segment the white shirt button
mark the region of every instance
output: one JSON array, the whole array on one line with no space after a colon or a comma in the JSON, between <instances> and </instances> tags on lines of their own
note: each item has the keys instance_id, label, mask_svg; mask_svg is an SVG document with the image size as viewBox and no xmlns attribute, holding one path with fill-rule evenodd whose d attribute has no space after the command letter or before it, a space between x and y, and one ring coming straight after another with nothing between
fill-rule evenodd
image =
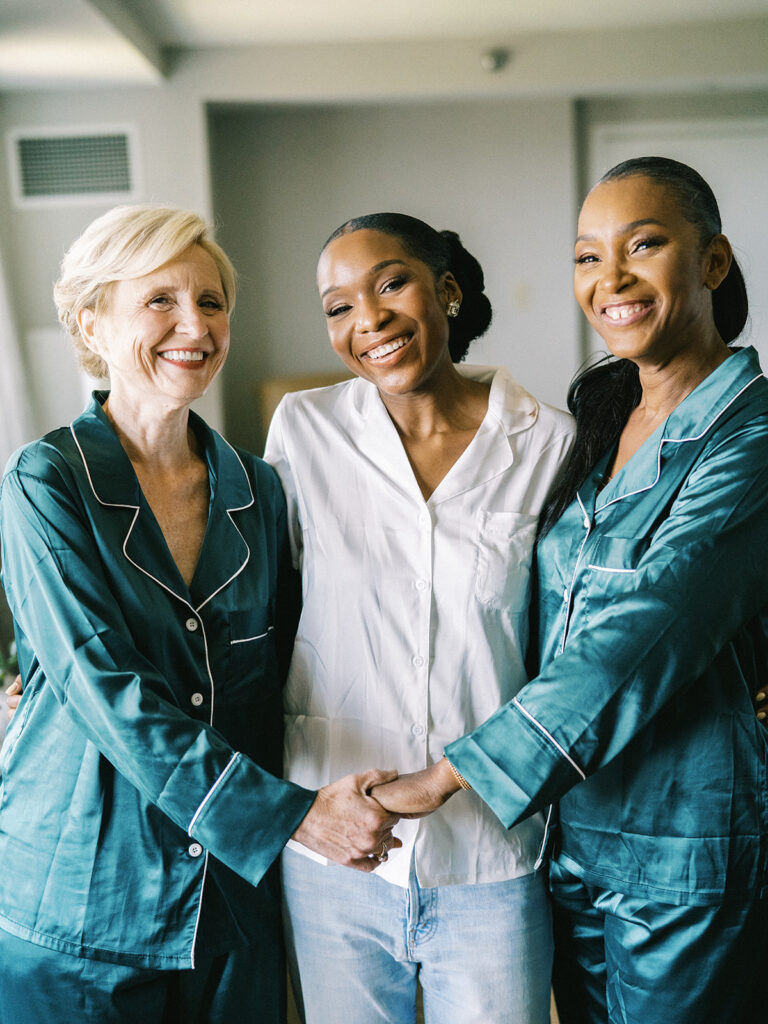
<instances>
[{"instance_id":1,"label":"white shirt button","mask_svg":"<svg viewBox=\"0 0 768 1024\"><path fill-rule=\"evenodd\" d=\"M430 522L430 518L428 513L422 512L419 516L419 524L425 527L428 526Z\"/></svg>"},{"instance_id":2,"label":"white shirt button","mask_svg":"<svg viewBox=\"0 0 768 1024\"><path fill-rule=\"evenodd\" d=\"M415 655L412 659L412 664L418 668L423 667L425 663L425 659L419 655Z\"/></svg>"},{"instance_id":3,"label":"white shirt button","mask_svg":"<svg viewBox=\"0 0 768 1024\"><path fill-rule=\"evenodd\" d=\"M585 517L584 522L584 528L589 529L591 525L589 517Z\"/></svg>"},{"instance_id":4,"label":"white shirt button","mask_svg":"<svg viewBox=\"0 0 768 1024\"><path fill-rule=\"evenodd\" d=\"M191 617L186 620L185 626L188 631L193 632L198 629L198 621L194 618Z\"/></svg>"},{"instance_id":5,"label":"white shirt button","mask_svg":"<svg viewBox=\"0 0 768 1024\"><path fill-rule=\"evenodd\" d=\"M198 843L194 842L188 847L188 851L189 855L193 858L197 858L201 856L203 852L203 847Z\"/></svg>"},{"instance_id":6,"label":"white shirt button","mask_svg":"<svg viewBox=\"0 0 768 1024\"><path fill-rule=\"evenodd\" d=\"M418 737L424 735L426 729L422 725L417 723L413 725L411 731L413 735Z\"/></svg>"},{"instance_id":7,"label":"white shirt button","mask_svg":"<svg viewBox=\"0 0 768 1024\"><path fill-rule=\"evenodd\" d=\"M569 597L569 592L567 587L565 587L563 592L563 596L564 602L568 603Z\"/></svg>"},{"instance_id":8,"label":"white shirt button","mask_svg":"<svg viewBox=\"0 0 768 1024\"><path fill-rule=\"evenodd\" d=\"M190 699L193 706L198 707L202 705L204 701L204 698L202 694L198 692L193 693Z\"/></svg>"},{"instance_id":9,"label":"white shirt button","mask_svg":"<svg viewBox=\"0 0 768 1024\"><path fill-rule=\"evenodd\" d=\"M422 591L426 590L429 585L427 580L423 579L418 579L415 584L418 591Z\"/></svg>"}]
</instances>

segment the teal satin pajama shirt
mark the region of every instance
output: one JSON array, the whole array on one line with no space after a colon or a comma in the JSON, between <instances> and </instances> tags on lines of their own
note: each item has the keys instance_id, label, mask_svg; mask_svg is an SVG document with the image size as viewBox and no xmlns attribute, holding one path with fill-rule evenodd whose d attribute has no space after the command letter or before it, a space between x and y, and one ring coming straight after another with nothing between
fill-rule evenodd
<instances>
[{"instance_id":1,"label":"teal satin pajama shirt","mask_svg":"<svg viewBox=\"0 0 768 1024\"><path fill-rule=\"evenodd\" d=\"M606 453L579 491L576 499L538 548L540 674L482 726L446 749L451 761L507 826L559 800L560 856L587 883L669 904L714 904L728 898L748 900L766 892L768 873L768 731L756 720L751 695L768 685L768 387L753 349L739 349L696 388L613 479L601 489L611 453Z\"/></svg>"},{"instance_id":2,"label":"teal satin pajama shirt","mask_svg":"<svg viewBox=\"0 0 768 1024\"><path fill-rule=\"evenodd\" d=\"M25 692L0 755L0 927L19 937L70 954L155 968L193 967L195 951L213 953L265 935L278 937L279 897L269 868L312 803L314 793L281 779L282 683L295 623L283 496L275 473L263 461L233 448L192 414L190 420L208 466L210 489L209 519L198 566L189 588L180 576L127 457L101 408L102 393L74 423L21 450L11 459L0 492L3 581L14 618Z\"/></svg>"}]
</instances>

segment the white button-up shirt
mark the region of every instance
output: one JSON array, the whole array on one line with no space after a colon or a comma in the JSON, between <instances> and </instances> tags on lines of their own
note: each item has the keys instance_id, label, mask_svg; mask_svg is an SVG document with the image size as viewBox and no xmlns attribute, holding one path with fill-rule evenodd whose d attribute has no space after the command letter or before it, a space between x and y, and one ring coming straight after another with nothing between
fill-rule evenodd
<instances>
[{"instance_id":1,"label":"white button-up shirt","mask_svg":"<svg viewBox=\"0 0 768 1024\"><path fill-rule=\"evenodd\" d=\"M378 766L412 772L440 760L445 745L482 723L526 683L524 664L527 640L531 558L538 514L573 435L570 416L535 401L504 369L461 366L460 373L491 384L488 411L475 437L426 502L423 498L399 436L375 387L362 379L286 396L275 413L264 456L276 468L286 493L293 555L303 579L303 608L286 690L285 771L290 780L315 789L351 772ZM501 881L532 872L545 830L540 814L507 831L475 793L461 791L428 819L400 822L394 832L404 843L377 872L388 880L406 886L412 855L421 886Z\"/></svg>"}]
</instances>

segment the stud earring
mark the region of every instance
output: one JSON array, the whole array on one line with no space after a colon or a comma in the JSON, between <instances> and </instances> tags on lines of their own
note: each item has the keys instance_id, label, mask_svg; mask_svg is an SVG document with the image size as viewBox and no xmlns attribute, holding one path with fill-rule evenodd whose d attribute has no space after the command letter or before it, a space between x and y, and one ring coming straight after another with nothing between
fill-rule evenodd
<instances>
[{"instance_id":1,"label":"stud earring","mask_svg":"<svg viewBox=\"0 0 768 1024\"><path fill-rule=\"evenodd\" d=\"M457 300L453 300L448 303L446 311L449 318L455 318L458 316L460 309L460 302Z\"/></svg>"}]
</instances>

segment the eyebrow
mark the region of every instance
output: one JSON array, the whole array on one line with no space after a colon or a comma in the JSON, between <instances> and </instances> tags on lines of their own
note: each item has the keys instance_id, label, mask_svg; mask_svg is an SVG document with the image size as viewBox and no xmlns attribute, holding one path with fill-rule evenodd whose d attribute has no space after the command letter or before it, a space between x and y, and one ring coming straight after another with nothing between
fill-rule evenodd
<instances>
[{"instance_id":1,"label":"eyebrow","mask_svg":"<svg viewBox=\"0 0 768 1024\"><path fill-rule=\"evenodd\" d=\"M368 276L374 276L382 270L391 265L406 265L405 261L398 259L391 259L382 261L371 267L368 272ZM338 290L340 286L335 285L331 285L321 293L321 299L325 298L329 293Z\"/></svg>"},{"instance_id":2,"label":"eyebrow","mask_svg":"<svg viewBox=\"0 0 768 1024\"><path fill-rule=\"evenodd\" d=\"M629 233L642 226L654 224L663 227L667 227L664 223L653 218L647 218L638 220L622 225L619 229L619 233ZM597 236L593 234L582 234L575 239L576 243L587 241L595 241Z\"/></svg>"},{"instance_id":3,"label":"eyebrow","mask_svg":"<svg viewBox=\"0 0 768 1024\"><path fill-rule=\"evenodd\" d=\"M175 294L180 289L178 285L173 285L165 283L159 283L152 287L146 288L142 294L144 298L163 293ZM222 286L206 285L201 287L198 294L201 296L206 295L213 295L224 299L224 292ZM181 290L184 290L183 285Z\"/></svg>"}]
</instances>

